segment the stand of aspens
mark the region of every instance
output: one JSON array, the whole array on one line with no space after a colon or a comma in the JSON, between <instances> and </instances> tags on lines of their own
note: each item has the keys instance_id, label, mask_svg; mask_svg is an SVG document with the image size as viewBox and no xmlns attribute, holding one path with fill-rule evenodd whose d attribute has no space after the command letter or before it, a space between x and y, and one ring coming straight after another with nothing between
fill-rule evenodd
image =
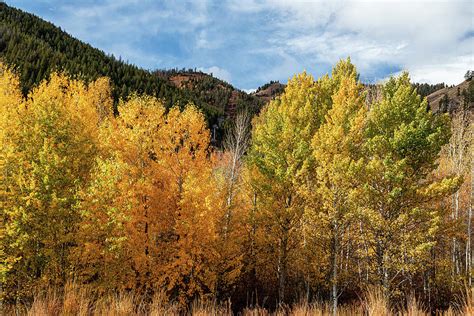
<instances>
[{"instance_id":1,"label":"stand of aspens","mask_svg":"<svg viewBox=\"0 0 474 316\"><path fill-rule=\"evenodd\" d=\"M193 105L165 108L160 100L142 94L119 102L117 116L113 112L112 90L107 77L87 83L54 73L24 97L19 90L19 77L7 67L0 66L0 129L1 285L2 305L30 304L35 294L74 282L98 297L111 293L136 292L145 303L158 293L184 310L195 300L231 301L236 310L248 306L262 306L271 309L302 300L328 302L335 315L339 306L355 300L370 287L377 286L394 309L405 304L411 294L431 311L447 309L472 280L472 218L473 158L472 115L464 110L454 116L451 123L447 114L433 114L411 85L407 72L389 80L380 88L380 96L369 103L351 60L339 61L330 74L315 80L305 72L292 77L283 94L266 105L254 120L243 112L237 115L222 148L210 148L210 133L201 112ZM473 102L471 90L464 102Z\"/></svg>"}]
</instances>

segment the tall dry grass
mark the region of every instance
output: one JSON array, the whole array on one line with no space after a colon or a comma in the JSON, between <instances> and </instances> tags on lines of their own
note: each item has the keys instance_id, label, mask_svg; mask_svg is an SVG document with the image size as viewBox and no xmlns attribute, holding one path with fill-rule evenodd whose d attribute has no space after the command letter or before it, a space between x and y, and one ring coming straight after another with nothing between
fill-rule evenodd
<instances>
[{"instance_id":1,"label":"tall dry grass","mask_svg":"<svg viewBox=\"0 0 474 316\"><path fill-rule=\"evenodd\" d=\"M219 304L215 301L196 301L192 304L190 314L197 316L229 316L233 315L230 302L227 302L223 304Z\"/></svg>"},{"instance_id":2,"label":"tall dry grass","mask_svg":"<svg viewBox=\"0 0 474 316\"><path fill-rule=\"evenodd\" d=\"M470 287L470 288L466 285L465 290L462 294L459 304L459 312L463 314L464 315L474 315L474 287Z\"/></svg>"},{"instance_id":3,"label":"tall dry grass","mask_svg":"<svg viewBox=\"0 0 474 316\"><path fill-rule=\"evenodd\" d=\"M363 308L368 315L377 315L381 316L392 315L392 311L389 303L385 296L384 297L383 290L379 287L371 287L366 290L364 297L362 301Z\"/></svg>"},{"instance_id":4,"label":"tall dry grass","mask_svg":"<svg viewBox=\"0 0 474 316\"><path fill-rule=\"evenodd\" d=\"M185 315L208 316L233 315L230 301L219 304L214 300L196 301L186 310L181 309L177 303L169 303L166 296L163 292L156 292L152 299L145 302L142 297L133 293L119 293L108 295L95 299L91 292L85 287L81 287L69 282L62 291L48 290L36 295L32 303L28 306L20 304L13 306L3 307L2 315L76 315L93 316L97 315L114 316L134 315L159 316ZM405 307L393 310L383 294L382 290L378 288L371 288L366 291L361 300L347 305L338 306L338 315L345 316L353 315L382 316L387 315L422 316L430 314L414 296L410 296ZM261 307L246 308L238 315L247 316L265 316L269 315L282 316L327 316L332 315L332 310L330 305L326 303L310 303L303 301L291 306L285 306L272 313ZM458 303L446 311L436 315L474 315L474 288L467 288L464 294L459 298Z\"/></svg>"},{"instance_id":5,"label":"tall dry grass","mask_svg":"<svg viewBox=\"0 0 474 316\"><path fill-rule=\"evenodd\" d=\"M422 304L418 301L416 299L414 295L412 295L408 297L407 302L407 306L405 310L401 313L401 315L406 316L426 316L430 315L430 314L426 308L424 308Z\"/></svg>"},{"instance_id":6,"label":"tall dry grass","mask_svg":"<svg viewBox=\"0 0 474 316\"><path fill-rule=\"evenodd\" d=\"M163 291L159 291L154 294L149 310L149 316L164 316L179 315L179 306L176 302L172 303L168 302L168 299Z\"/></svg>"}]
</instances>

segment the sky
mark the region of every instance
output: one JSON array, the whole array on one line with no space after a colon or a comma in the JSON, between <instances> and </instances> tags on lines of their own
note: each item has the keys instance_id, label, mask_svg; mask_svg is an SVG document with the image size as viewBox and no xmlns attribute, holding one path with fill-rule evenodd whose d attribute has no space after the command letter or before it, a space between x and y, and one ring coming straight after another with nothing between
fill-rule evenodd
<instances>
[{"instance_id":1,"label":"sky","mask_svg":"<svg viewBox=\"0 0 474 316\"><path fill-rule=\"evenodd\" d=\"M228 82L240 89L249 91L272 80L285 82L295 74L305 70L316 77L326 74L339 59L350 56L364 82L378 82L407 69L414 82L458 84L462 82L464 73L469 69L474 69L474 0L367 0L363 1L317 0L312 1L286 0L230 0L212 1L208 0L182 1L114 0L6 0L7 4L34 14L53 23L75 37L115 56L146 69L196 68Z\"/></svg>"}]
</instances>

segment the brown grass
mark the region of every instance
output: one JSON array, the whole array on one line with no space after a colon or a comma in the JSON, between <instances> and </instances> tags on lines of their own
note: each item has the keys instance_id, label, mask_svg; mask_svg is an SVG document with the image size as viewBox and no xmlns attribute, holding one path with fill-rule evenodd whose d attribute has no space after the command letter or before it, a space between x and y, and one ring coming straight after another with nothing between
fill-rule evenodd
<instances>
[{"instance_id":1,"label":"brown grass","mask_svg":"<svg viewBox=\"0 0 474 316\"><path fill-rule=\"evenodd\" d=\"M159 291L154 294L154 296L150 305L149 315L152 316L168 316L175 315L179 314L179 306L177 303L173 302L168 302L167 298L164 292L163 291Z\"/></svg>"},{"instance_id":2,"label":"brown grass","mask_svg":"<svg viewBox=\"0 0 474 316\"><path fill-rule=\"evenodd\" d=\"M216 316L220 315L224 316L228 316L232 315L231 305L230 302L225 303L220 305L215 301L195 301L192 305L191 310L191 314L198 316Z\"/></svg>"},{"instance_id":3,"label":"brown grass","mask_svg":"<svg viewBox=\"0 0 474 316\"><path fill-rule=\"evenodd\" d=\"M459 305L460 305L460 312L464 315L474 315L474 287L470 288L466 286Z\"/></svg>"},{"instance_id":4,"label":"brown grass","mask_svg":"<svg viewBox=\"0 0 474 316\"><path fill-rule=\"evenodd\" d=\"M213 300L207 300L195 301L188 310L182 310L176 302L168 302L166 295L162 292L157 292L149 303L145 304L139 296L132 293L118 293L104 296L94 300L92 294L87 288L78 286L73 283L68 283L63 291L49 290L37 295L29 306L22 305L5 307L1 314L8 315L94 315L116 316L129 315L148 315L152 316L191 315L202 316L233 315L230 301L220 304ZM342 305L338 307L338 316L358 315L380 316L387 315L422 316L430 314L413 295L407 299L407 306L396 312L391 309L380 288L369 288L361 300L348 305ZM246 308L239 314L243 316L265 316L270 315L281 316L285 315L294 316L321 316L332 315L331 305L324 303L310 303L303 301L292 306L282 307L272 313L261 307ZM440 315L474 315L474 288L467 288L457 304Z\"/></svg>"}]
</instances>

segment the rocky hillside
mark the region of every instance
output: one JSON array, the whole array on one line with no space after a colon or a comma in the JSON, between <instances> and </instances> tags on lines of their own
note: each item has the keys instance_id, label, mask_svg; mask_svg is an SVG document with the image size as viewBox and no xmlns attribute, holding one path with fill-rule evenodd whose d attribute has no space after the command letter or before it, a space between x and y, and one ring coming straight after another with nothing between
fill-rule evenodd
<instances>
[{"instance_id":1,"label":"rocky hillside","mask_svg":"<svg viewBox=\"0 0 474 316\"><path fill-rule=\"evenodd\" d=\"M430 109L436 113L452 113L462 109L470 111L474 111L474 80L467 80L457 85L443 88L434 92L427 96L428 101Z\"/></svg>"},{"instance_id":2,"label":"rocky hillside","mask_svg":"<svg viewBox=\"0 0 474 316\"><path fill-rule=\"evenodd\" d=\"M281 94L284 90L286 85L282 84L277 81L270 81L270 82L260 87L254 92L251 94L266 103L267 102Z\"/></svg>"}]
</instances>

